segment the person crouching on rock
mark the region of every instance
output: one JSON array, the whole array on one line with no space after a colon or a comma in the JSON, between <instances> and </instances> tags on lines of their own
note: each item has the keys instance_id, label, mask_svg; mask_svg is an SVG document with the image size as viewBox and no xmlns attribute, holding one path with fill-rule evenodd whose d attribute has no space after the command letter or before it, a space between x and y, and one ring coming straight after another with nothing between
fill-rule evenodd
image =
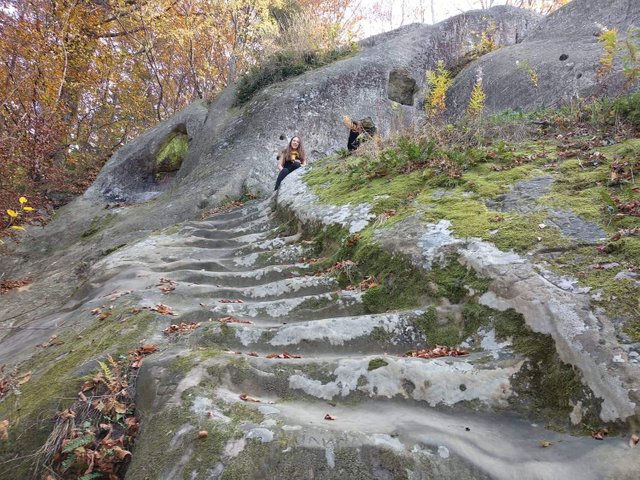
<instances>
[{"instance_id":1,"label":"person crouching on rock","mask_svg":"<svg viewBox=\"0 0 640 480\"><path fill-rule=\"evenodd\" d=\"M288 145L278 156L278 167L279 173L276 182L274 190L278 190L281 183L287 175L301 166L306 165L306 158L302 142L298 136L294 136L290 141Z\"/></svg>"},{"instance_id":2,"label":"person crouching on rock","mask_svg":"<svg viewBox=\"0 0 640 480\"><path fill-rule=\"evenodd\" d=\"M361 144L374 136L377 130L374 123L370 117L366 117L361 120L353 121L347 115L343 116L343 121L349 129L349 135L347 145L348 151L351 152L357 149Z\"/></svg>"}]
</instances>

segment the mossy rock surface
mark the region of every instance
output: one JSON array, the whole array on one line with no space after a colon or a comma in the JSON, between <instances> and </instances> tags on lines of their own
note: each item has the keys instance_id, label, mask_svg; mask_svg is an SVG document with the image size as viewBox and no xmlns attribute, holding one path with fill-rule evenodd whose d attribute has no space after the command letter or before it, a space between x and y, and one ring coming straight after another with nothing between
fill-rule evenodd
<instances>
[{"instance_id":1,"label":"mossy rock surface","mask_svg":"<svg viewBox=\"0 0 640 480\"><path fill-rule=\"evenodd\" d=\"M120 302L111 310L108 319L102 320L96 319L85 328L69 331L61 339L62 343L43 348L19 367L22 372L33 371L32 379L20 387L19 394L12 393L0 403L0 417L10 419L11 424L9 441L0 443L0 461L18 458L11 462L11 476L7 477L0 474L0 479L30 478L35 464L28 455L35 456L51 432L56 412L63 410L73 403L84 381L98 366L98 361L104 361L108 353L115 358L126 357L128 351L137 346L139 339L146 335L155 317L149 311L131 312L136 300L129 299Z\"/></svg>"},{"instance_id":2,"label":"mossy rock surface","mask_svg":"<svg viewBox=\"0 0 640 480\"><path fill-rule=\"evenodd\" d=\"M189 141L187 133L173 132L161 147L156 155L154 172L157 174L174 172L180 169L184 158L189 147Z\"/></svg>"}]
</instances>

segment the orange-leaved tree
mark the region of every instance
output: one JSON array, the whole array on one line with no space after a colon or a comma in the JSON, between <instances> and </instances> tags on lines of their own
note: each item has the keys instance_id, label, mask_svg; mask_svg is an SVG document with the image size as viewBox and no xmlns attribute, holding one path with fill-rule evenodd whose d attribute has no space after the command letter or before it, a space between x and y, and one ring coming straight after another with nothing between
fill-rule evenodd
<instances>
[{"instance_id":1,"label":"orange-leaved tree","mask_svg":"<svg viewBox=\"0 0 640 480\"><path fill-rule=\"evenodd\" d=\"M61 2L46 0L0 0L0 197L0 212L10 208L16 197L29 192L32 203L40 212L45 205L66 199L59 192L78 193L88 186L103 163L117 148L156 122L166 118L197 98L210 98L248 69L264 53L264 40L279 31L275 10L286 7L284 0L228 0L220 3L207 0L79 0ZM294 4L317 17L314 24L322 27L320 37L331 38L348 22L345 13L351 0L299 0Z\"/></svg>"}]
</instances>

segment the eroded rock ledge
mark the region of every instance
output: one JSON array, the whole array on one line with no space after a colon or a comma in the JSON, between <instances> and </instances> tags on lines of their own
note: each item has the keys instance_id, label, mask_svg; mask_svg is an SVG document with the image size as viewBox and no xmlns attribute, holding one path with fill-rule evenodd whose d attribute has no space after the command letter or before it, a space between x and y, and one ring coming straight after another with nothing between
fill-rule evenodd
<instances>
[{"instance_id":1,"label":"eroded rock ledge","mask_svg":"<svg viewBox=\"0 0 640 480\"><path fill-rule=\"evenodd\" d=\"M579 369L584 382L597 398L602 400L598 416L604 422L626 422L634 427L640 418L638 399L640 384L640 366L628 356L629 351L617 341L612 323L605 313L591 307L589 294L563 279L558 278L540 266L513 252L503 252L490 243L475 238L461 239L453 236L446 220L432 225L412 216L386 229L378 229L373 236L379 244L393 252L410 258L413 264L427 270L453 256L462 264L471 268L480 275L491 279L489 290L480 297L480 304L502 311L512 309L523 315L527 325L534 331L552 336L561 360ZM373 218L368 205L346 206L341 207L320 205L317 198L304 183L302 172L294 172L276 197L278 206L292 211L302 222L314 222L327 226L339 224L353 234L364 229ZM579 405L572 414L574 424L582 418Z\"/></svg>"}]
</instances>

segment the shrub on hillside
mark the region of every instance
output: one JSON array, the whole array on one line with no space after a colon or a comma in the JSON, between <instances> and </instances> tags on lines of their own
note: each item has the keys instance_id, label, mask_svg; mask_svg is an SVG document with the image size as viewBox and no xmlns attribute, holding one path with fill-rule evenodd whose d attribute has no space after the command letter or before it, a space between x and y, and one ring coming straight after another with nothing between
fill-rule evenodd
<instances>
[{"instance_id":1,"label":"shrub on hillside","mask_svg":"<svg viewBox=\"0 0 640 480\"><path fill-rule=\"evenodd\" d=\"M621 97L615 100L614 105L615 110L622 120L630 124L635 128L640 128L640 90L632 95Z\"/></svg>"},{"instance_id":2,"label":"shrub on hillside","mask_svg":"<svg viewBox=\"0 0 640 480\"><path fill-rule=\"evenodd\" d=\"M249 72L240 78L237 88L235 105L239 106L250 100L255 93L270 85L301 74L309 70L321 67L353 54L356 50L356 46L351 44L346 46L326 51L317 50L301 52L287 51L280 51L270 57L264 62L251 68Z\"/></svg>"}]
</instances>

